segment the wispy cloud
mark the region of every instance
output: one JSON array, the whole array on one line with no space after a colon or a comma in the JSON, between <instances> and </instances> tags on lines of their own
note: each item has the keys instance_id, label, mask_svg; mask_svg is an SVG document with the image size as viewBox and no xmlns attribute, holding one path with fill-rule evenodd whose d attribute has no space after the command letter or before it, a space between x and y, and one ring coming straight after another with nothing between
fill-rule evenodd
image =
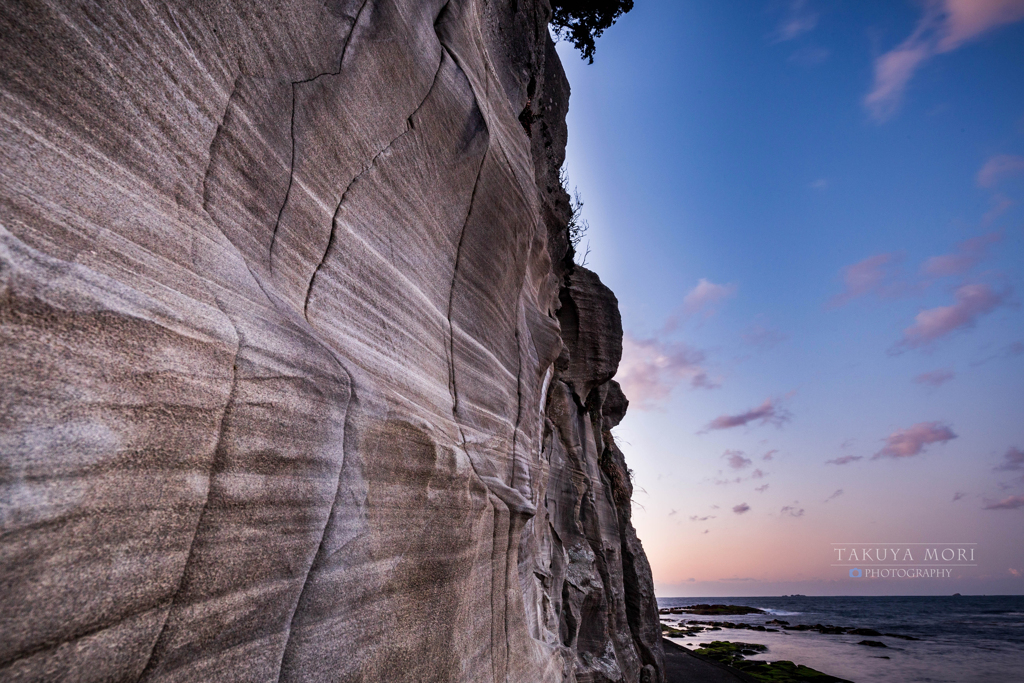
<instances>
[{"instance_id":1,"label":"wispy cloud","mask_svg":"<svg viewBox=\"0 0 1024 683\"><path fill-rule=\"evenodd\" d=\"M863 459L863 456L846 455L831 460L827 460L826 464L844 465Z\"/></svg>"},{"instance_id":2,"label":"wispy cloud","mask_svg":"<svg viewBox=\"0 0 1024 683\"><path fill-rule=\"evenodd\" d=\"M804 508L799 508L799 509L794 506L785 506L780 509L780 514L784 516L799 517L803 516L805 512Z\"/></svg>"},{"instance_id":3,"label":"wispy cloud","mask_svg":"<svg viewBox=\"0 0 1024 683\"><path fill-rule=\"evenodd\" d=\"M649 409L668 398L674 388L680 384L687 383L694 388L716 388L717 384L710 379L703 365L705 357L701 351L680 343L662 341L655 339L637 339L628 334L623 336L623 353L616 377L625 394L630 397L633 407L640 409Z\"/></svg>"},{"instance_id":4,"label":"wispy cloud","mask_svg":"<svg viewBox=\"0 0 1024 683\"><path fill-rule=\"evenodd\" d=\"M751 465L753 460L745 457L743 451L727 450L723 455L727 460L731 468L736 469L742 469Z\"/></svg>"},{"instance_id":5,"label":"wispy cloud","mask_svg":"<svg viewBox=\"0 0 1024 683\"><path fill-rule=\"evenodd\" d=\"M1005 177L1024 173L1024 156L1003 154L990 157L978 172L976 180L979 186L985 188L994 188L1001 179Z\"/></svg>"},{"instance_id":6,"label":"wispy cloud","mask_svg":"<svg viewBox=\"0 0 1024 683\"><path fill-rule=\"evenodd\" d=\"M677 329L683 319L698 315L706 318L716 313L721 303L735 295L739 286L733 283L723 285L714 283L702 277L696 286L686 294L681 305L667 320L662 330L663 334L670 333Z\"/></svg>"},{"instance_id":7,"label":"wispy cloud","mask_svg":"<svg viewBox=\"0 0 1024 683\"><path fill-rule=\"evenodd\" d=\"M864 103L872 117L879 122L885 121L898 111L905 88L918 68L927 61L937 55L949 52L995 28L1024 18L1024 0L925 0L923 15L913 33L895 48L877 58L874 67L874 85L865 97Z\"/></svg>"},{"instance_id":8,"label":"wispy cloud","mask_svg":"<svg viewBox=\"0 0 1024 683\"><path fill-rule=\"evenodd\" d=\"M984 258L987 247L999 241L1002 237L1001 233L993 232L966 240L957 245L954 253L931 257L923 264L921 269L924 274L934 277L943 277L964 275L973 268Z\"/></svg>"},{"instance_id":9,"label":"wispy cloud","mask_svg":"<svg viewBox=\"0 0 1024 683\"><path fill-rule=\"evenodd\" d=\"M931 371L920 374L912 378L913 383L921 384L936 388L947 382L952 380L955 376L954 371L943 369Z\"/></svg>"},{"instance_id":10,"label":"wispy cloud","mask_svg":"<svg viewBox=\"0 0 1024 683\"><path fill-rule=\"evenodd\" d=\"M971 365L975 367L982 365L996 359L1009 358L1015 357L1024 354L1024 341L1016 341L1011 343L994 354L980 360L972 362Z\"/></svg>"},{"instance_id":11,"label":"wispy cloud","mask_svg":"<svg viewBox=\"0 0 1024 683\"><path fill-rule=\"evenodd\" d=\"M966 493L962 492L955 492L952 502L956 502L966 496Z\"/></svg>"},{"instance_id":12,"label":"wispy cloud","mask_svg":"<svg viewBox=\"0 0 1024 683\"><path fill-rule=\"evenodd\" d=\"M695 515L689 517L690 520L696 522L701 522L706 521L710 519L714 519L716 516L699 516Z\"/></svg>"},{"instance_id":13,"label":"wispy cloud","mask_svg":"<svg viewBox=\"0 0 1024 683\"><path fill-rule=\"evenodd\" d=\"M751 474L751 479L763 479L767 474L760 469L755 469Z\"/></svg>"},{"instance_id":14,"label":"wispy cloud","mask_svg":"<svg viewBox=\"0 0 1024 683\"><path fill-rule=\"evenodd\" d=\"M756 492L761 493L765 492L769 487L769 484L765 484L763 485L758 487L754 489Z\"/></svg>"},{"instance_id":15,"label":"wispy cloud","mask_svg":"<svg viewBox=\"0 0 1024 683\"><path fill-rule=\"evenodd\" d=\"M677 514L678 512L677 510L673 509L668 513L668 516L673 516Z\"/></svg>"},{"instance_id":16,"label":"wispy cloud","mask_svg":"<svg viewBox=\"0 0 1024 683\"><path fill-rule=\"evenodd\" d=\"M732 508L733 512L737 514L743 514L747 512L751 509L749 505L745 503L737 505Z\"/></svg>"},{"instance_id":17,"label":"wispy cloud","mask_svg":"<svg viewBox=\"0 0 1024 683\"><path fill-rule=\"evenodd\" d=\"M1024 496L1014 495L995 502L989 502L984 505L983 509L991 510L1004 509L1018 509L1024 507Z\"/></svg>"},{"instance_id":18,"label":"wispy cloud","mask_svg":"<svg viewBox=\"0 0 1024 683\"><path fill-rule=\"evenodd\" d=\"M885 439L886 445L871 458L876 459L885 457L894 458L901 458L914 456L922 453L926 446L936 443L944 443L958 437L949 427L937 422L922 422L914 425L907 429L895 431Z\"/></svg>"},{"instance_id":19,"label":"wispy cloud","mask_svg":"<svg viewBox=\"0 0 1024 683\"><path fill-rule=\"evenodd\" d=\"M1015 447L1010 447L1004 455L1004 462L995 468L996 471L1020 471L1024 470L1024 451Z\"/></svg>"},{"instance_id":20,"label":"wispy cloud","mask_svg":"<svg viewBox=\"0 0 1024 683\"><path fill-rule=\"evenodd\" d=\"M893 347L892 352L897 353L903 350L925 346L957 330L973 327L979 317L993 311L1008 300L1007 292L997 292L986 284L965 284L954 290L954 304L920 311L916 317L914 324L904 330L902 339Z\"/></svg>"},{"instance_id":21,"label":"wispy cloud","mask_svg":"<svg viewBox=\"0 0 1024 683\"><path fill-rule=\"evenodd\" d=\"M992 204L992 208L983 215L981 221L981 225L986 226L990 225L1001 216L1010 208L1015 205L1015 202L1004 195L997 192L991 198Z\"/></svg>"},{"instance_id":22,"label":"wispy cloud","mask_svg":"<svg viewBox=\"0 0 1024 683\"><path fill-rule=\"evenodd\" d=\"M790 0L785 16L778 26L772 42L785 42L811 31L817 26L820 16L818 12L814 11L807 0Z\"/></svg>"},{"instance_id":23,"label":"wispy cloud","mask_svg":"<svg viewBox=\"0 0 1024 683\"><path fill-rule=\"evenodd\" d=\"M871 294L886 297L896 296L905 292L906 287L895 283L895 267L901 259L901 255L894 253L880 253L843 268L841 272L845 290L834 297L828 303L829 308L840 307L855 299Z\"/></svg>"},{"instance_id":24,"label":"wispy cloud","mask_svg":"<svg viewBox=\"0 0 1024 683\"><path fill-rule=\"evenodd\" d=\"M767 452L762 456L762 460L769 461L773 460L774 454L779 452L776 448Z\"/></svg>"},{"instance_id":25,"label":"wispy cloud","mask_svg":"<svg viewBox=\"0 0 1024 683\"><path fill-rule=\"evenodd\" d=\"M791 418L789 412L779 407L773 399L768 399L758 407L736 415L724 415L717 417L706 426L703 432L726 429L747 425L752 422L758 422L762 425L769 424L780 426Z\"/></svg>"},{"instance_id":26,"label":"wispy cloud","mask_svg":"<svg viewBox=\"0 0 1024 683\"><path fill-rule=\"evenodd\" d=\"M845 494L843 489L838 489L822 502L827 503Z\"/></svg>"},{"instance_id":27,"label":"wispy cloud","mask_svg":"<svg viewBox=\"0 0 1024 683\"><path fill-rule=\"evenodd\" d=\"M740 334L743 341L750 346L766 350L770 349L789 338L786 334L761 323L755 323Z\"/></svg>"}]
</instances>

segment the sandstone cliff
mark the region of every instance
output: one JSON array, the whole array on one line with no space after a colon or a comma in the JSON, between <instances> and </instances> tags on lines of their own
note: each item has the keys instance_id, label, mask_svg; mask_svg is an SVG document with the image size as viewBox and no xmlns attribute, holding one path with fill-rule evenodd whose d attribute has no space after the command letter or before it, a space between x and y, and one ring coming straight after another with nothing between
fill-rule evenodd
<instances>
[{"instance_id":1,"label":"sandstone cliff","mask_svg":"<svg viewBox=\"0 0 1024 683\"><path fill-rule=\"evenodd\" d=\"M112 1L2 0L0 251L0 681L661 681L661 648L650 571L629 520L631 485L623 457L609 433L627 407L613 376L622 351L616 299L592 273L572 266L565 230L570 205L556 175L564 156L568 86L547 31L547 0Z\"/></svg>"}]
</instances>

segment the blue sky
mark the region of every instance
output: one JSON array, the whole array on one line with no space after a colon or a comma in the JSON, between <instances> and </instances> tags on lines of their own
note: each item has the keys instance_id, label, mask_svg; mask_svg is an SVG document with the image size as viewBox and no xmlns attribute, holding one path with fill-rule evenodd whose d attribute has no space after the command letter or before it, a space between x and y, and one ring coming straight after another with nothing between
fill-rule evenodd
<instances>
[{"instance_id":1,"label":"blue sky","mask_svg":"<svg viewBox=\"0 0 1024 683\"><path fill-rule=\"evenodd\" d=\"M633 403L617 433L636 475L635 523L651 558L659 595L1024 592L1024 95L1024 0L931 0L918 2L637 0L635 8L598 40L595 64L587 65L565 44L558 45L572 88L569 116L568 176L586 203L588 263L619 297L626 334L624 360L618 376ZM832 542L977 542L979 564L943 581L856 584L828 565Z\"/></svg>"}]
</instances>

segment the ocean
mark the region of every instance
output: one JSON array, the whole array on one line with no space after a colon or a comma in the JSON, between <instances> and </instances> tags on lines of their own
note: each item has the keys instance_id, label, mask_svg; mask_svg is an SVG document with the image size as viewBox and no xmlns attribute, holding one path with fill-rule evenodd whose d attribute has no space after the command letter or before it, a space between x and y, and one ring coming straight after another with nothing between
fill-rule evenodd
<instances>
[{"instance_id":1,"label":"ocean","mask_svg":"<svg viewBox=\"0 0 1024 683\"><path fill-rule=\"evenodd\" d=\"M787 596L783 597L732 597L658 598L659 607L679 607L701 603L744 605L762 609L768 613L737 616L662 615L662 621L726 621L760 626L773 619L789 621L790 626L819 624L863 628L920 638L913 642L885 636L827 635L812 631L761 632L744 629L725 629L671 640L692 649L712 640L739 641L767 645L766 653L746 657L751 660L789 660L856 683L1024 683L1024 596L865 597L821 597ZM857 644L864 639L883 642L887 648L871 647Z\"/></svg>"}]
</instances>

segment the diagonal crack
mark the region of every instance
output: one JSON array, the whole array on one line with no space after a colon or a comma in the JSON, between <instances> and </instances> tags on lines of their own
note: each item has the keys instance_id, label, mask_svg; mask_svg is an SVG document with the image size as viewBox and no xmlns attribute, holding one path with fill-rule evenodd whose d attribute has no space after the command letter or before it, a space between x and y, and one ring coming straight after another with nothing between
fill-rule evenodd
<instances>
[{"instance_id":1,"label":"diagonal crack","mask_svg":"<svg viewBox=\"0 0 1024 683\"><path fill-rule=\"evenodd\" d=\"M310 334L336 363L347 379L349 388L348 399L345 406L345 423L342 438L342 460L338 472L336 492L334 500L324 522L320 542L309 566L306 571L301 590L290 615L285 633L287 634L284 646L281 652L281 661L279 666L278 683L283 679L285 661L292 636L294 622L307 590L314 565L324 552L324 545L327 539L327 529L338 505L341 494L341 486L346 462L345 441L351 432L349 421L352 415L350 408L355 394L355 387L352 375L340 360L337 355L327 344L320 343L315 334L311 329Z\"/></svg>"},{"instance_id":2,"label":"diagonal crack","mask_svg":"<svg viewBox=\"0 0 1024 683\"><path fill-rule=\"evenodd\" d=\"M208 154L207 165L203 177L203 211L209 214L209 190L207 183L212 168L214 155L214 148L221 137L228 115L231 109L231 103L237 93L239 82L241 78L241 72L236 76L233 83L231 91L227 99L224 111L208 149Z\"/></svg>"},{"instance_id":3,"label":"diagonal crack","mask_svg":"<svg viewBox=\"0 0 1024 683\"><path fill-rule=\"evenodd\" d=\"M273 231L269 254L269 268L271 276L273 278L274 252L278 231L285 207L287 206L294 180L295 156L295 103L296 99L295 90L296 83L292 82L291 87L290 130L290 140L291 144L289 178L284 199L278 212Z\"/></svg>"},{"instance_id":4,"label":"diagonal crack","mask_svg":"<svg viewBox=\"0 0 1024 683\"><path fill-rule=\"evenodd\" d=\"M288 185L273 230L271 243L269 251L269 265L271 276L273 275L274 251L281 221L285 207L287 206L294 180L295 166L295 122L296 100L296 86L311 83L323 77L340 75L343 67L346 54L364 11L370 0L364 0L354 19L352 27L347 36L339 60L337 70L321 73L306 79L291 82L291 102L290 125L291 154Z\"/></svg>"},{"instance_id":5,"label":"diagonal crack","mask_svg":"<svg viewBox=\"0 0 1024 683\"><path fill-rule=\"evenodd\" d=\"M309 281L303 307L303 316L308 320L308 309L314 284L330 253L337 236L338 219L342 207L349 192L362 177L372 169L378 160L384 155L400 140L406 135L414 130L413 118L420 112L436 86L444 63L444 55L443 53L435 72L431 85L421 101L410 115L406 119L406 127L402 132L376 153L358 174L351 180L342 193L332 217L331 226L331 231L327 245L322 256Z\"/></svg>"},{"instance_id":6,"label":"diagonal crack","mask_svg":"<svg viewBox=\"0 0 1024 683\"><path fill-rule=\"evenodd\" d=\"M221 451L224 444L224 436L227 420L230 414L236 391L238 379L238 367L237 362L241 341L240 336L235 350L232 368L232 383L218 429L218 439L213 451L209 470L207 474L208 485L205 499L194 529L188 553L179 580L159 634L154 640L145 666L137 680L143 680L151 672L154 662L154 657L165 637L167 627L183 586L189 565L192 561L195 551L195 545L202 526L202 522L210 502L211 493L213 489L213 479L217 466L218 455ZM227 315L220 303L215 297L218 307Z\"/></svg>"}]
</instances>

